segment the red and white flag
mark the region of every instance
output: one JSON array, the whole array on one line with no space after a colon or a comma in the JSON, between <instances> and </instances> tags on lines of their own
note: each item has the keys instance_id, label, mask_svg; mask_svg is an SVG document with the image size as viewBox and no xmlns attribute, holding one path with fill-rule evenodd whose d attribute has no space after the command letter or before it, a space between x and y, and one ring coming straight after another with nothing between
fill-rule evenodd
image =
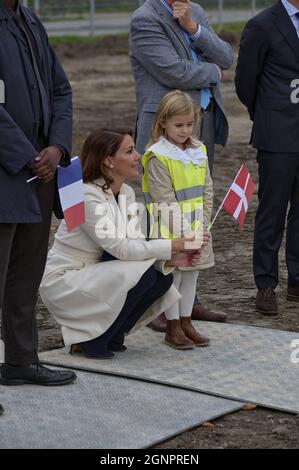
<instances>
[{"instance_id":1,"label":"red and white flag","mask_svg":"<svg viewBox=\"0 0 299 470\"><path fill-rule=\"evenodd\" d=\"M245 218L248 208L250 202L253 196L254 190L254 183L248 170L244 165L242 165L230 188L223 201L222 206L230 215L238 221L241 229L242 230Z\"/></svg>"}]
</instances>

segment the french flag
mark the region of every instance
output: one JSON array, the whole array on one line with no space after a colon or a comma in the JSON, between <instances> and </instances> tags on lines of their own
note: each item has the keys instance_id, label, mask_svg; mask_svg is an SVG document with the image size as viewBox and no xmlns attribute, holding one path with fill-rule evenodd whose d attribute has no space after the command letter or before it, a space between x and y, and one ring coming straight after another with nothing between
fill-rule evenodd
<instances>
[{"instance_id":1,"label":"french flag","mask_svg":"<svg viewBox=\"0 0 299 470\"><path fill-rule=\"evenodd\" d=\"M85 222L84 197L82 173L81 163L79 157L75 157L71 159L71 163L69 166L65 167L58 166L58 171L57 182L61 205L64 215L64 217L68 231L71 231Z\"/></svg>"}]
</instances>

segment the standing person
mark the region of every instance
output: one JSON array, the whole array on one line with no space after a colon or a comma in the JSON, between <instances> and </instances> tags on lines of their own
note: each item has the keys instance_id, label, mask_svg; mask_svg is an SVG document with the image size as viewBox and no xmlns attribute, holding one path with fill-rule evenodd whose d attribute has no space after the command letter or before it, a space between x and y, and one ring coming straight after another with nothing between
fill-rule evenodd
<instances>
[{"instance_id":1,"label":"standing person","mask_svg":"<svg viewBox=\"0 0 299 470\"><path fill-rule=\"evenodd\" d=\"M25 383L44 385L61 385L73 382L76 377L73 372L50 370L40 365L37 353L38 342L36 321L34 312L38 289L43 273L47 255L50 226L55 194L55 171L59 162L68 162L70 153L72 133L72 95L69 83L60 64L48 42L47 34L39 20L32 12L12 0L0 0L0 78L5 84L5 104L0 106L0 301L2 312L2 337L5 347L5 362L1 367L1 383L5 385L19 385ZM34 182L26 183L33 176L38 177Z\"/></svg>"},{"instance_id":2,"label":"standing person","mask_svg":"<svg viewBox=\"0 0 299 470\"><path fill-rule=\"evenodd\" d=\"M84 195L86 222L71 232L67 231L65 222L62 221L49 254L46 268L40 291L43 301L61 326L65 345L73 345L73 350L79 348L86 357L97 359L113 359L114 353L127 350L124 344L125 336L135 325L139 319L139 324L146 324L151 318L172 305L180 296L172 284L173 278L171 273L175 265L191 265L198 261L198 252L184 252L184 240L145 240L138 223L134 190L124 182L130 179L138 177L140 156L134 148L134 142L130 131L109 129L96 129L86 139L81 154L84 184Z\"/></svg>"},{"instance_id":3,"label":"standing person","mask_svg":"<svg viewBox=\"0 0 299 470\"><path fill-rule=\"evenodd\" d=\"M161 98L172 89L179 89L188 92L194 100L200 104L203 114L201 132L201 138L207 147L210 169L212 173L215 143L225 145L228 135L228 123L225 116L223 102L220 91L221 77L221 69L228 69L232 64L232 49L230 45L219 38L214 32L202 7L187 0L146 0L144 4L134 12L131 23L130 40L130 54L136 89L137 109L137 125L136 145L139 152L143 154L150 137L151 126Z\"/></svg>"},{"instance_id":4,"label":"standing person","mask_svg":"<svg viewBox=\"0 0 299 470\"><path fill-rule=\"evenodd\" d=\"M156 114L152 130L150 146L142 158L142 162L144 171L142 183L144 193L153 222L154 236L171 239L182 237L182 232L208 232L213 203L213 188L208 165L206 148L203 144L192 137L193 132L199 122L199 108L187 93L176 90L165 95L162 99ZM185 349L195 346L205 346L209 344L209 339L198 332L192 325L191 317L199 270L214 266L214 259L211 241L203 248L199 264L190 268L179 268L174 271L174 284L183 297L173 306L165 312L167 323L165 341L169 346L179 349ZM173 215L170 220L169 213Z\"/></svg>"},{"instance_id":5,"label":"standing person","mask_svg":"<svg viewBox=\"0 0 299 470\"><path fill-rule=\"evenodd\" d=\"M150 137L151 127L161 98L171 90L177 89L188 92L194 100L200 105L202 114L200 139L206 144L211 174L213 166L215 144L225 145L228 137L228 123L225 115L223 102L220 91L221 75L221 70L229 68L232 64L232 49L230 45L219 38L214 32L202 7L187 0L146 0L144 4L135 11L132 18L130 36L130 54L135 83L137 104L136 145L138 151L143 154ZM225 321L226 315L221 312L215 312L204 307L196 299L192 314L193 319L213 321ZM160 317L160 323L152 326L161 331L165 330L165 321Z\"/></svg>"},{"instance_id":6,"label":"standing person","mask_svg":"<svg viewBox=\"0 0 299 470\"><path fill-rule=\"evenodd\" d=\"M274 290L278 283L278 255L283 236L288 205L290 203L288 214L286 234L286 261L288 273L287 299L299 301L299 246L298 242L299 224L299 105L295 87L296 83L298 89L299 65L299 0L279 0L276 4L263 11L247 23L242 36L235 81L238 97L245 105L253 122L252 142L257 151L257 159L259 170L259 203L256 215L253 254L253 265L255 281L258 291L256 299L256 310L265 315L277 315L278 307Z\"/></svg>"}]
</instances>

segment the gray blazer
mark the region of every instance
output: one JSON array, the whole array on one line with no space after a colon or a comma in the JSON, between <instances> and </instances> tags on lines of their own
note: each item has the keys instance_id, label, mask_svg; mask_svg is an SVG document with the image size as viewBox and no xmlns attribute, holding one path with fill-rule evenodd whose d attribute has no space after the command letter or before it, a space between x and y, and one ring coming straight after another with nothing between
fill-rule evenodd
<instances>
[{"instance_id":1,"label":"gray blazer","mask_svg":"<svg viewBox=\"0 0 299 470\"><path fill-rule=\"evenodd\" d=\"M190 48L186 40L184 31L159 0L147 0L142 6L135 11L132 18L130 36L130 56L135 81L137 105L136 138L136 148L142 154L149 139L151 127L160 99L168 92L174 89L178 89L188 92L194 100L198 103L200 89L204 87L210 87L217 104L215 115L216 143L225 145L228 135L228 123L224 113L224 108L220 90L220 77L215 63L222 69L228 69L232 64L232 49L230 45L220 39L213 31L203 8L197 4L191 3L192 18L201 26L201 34L199 39L193 43L193 48L199 53L201 60L198 64L193 62Z\"/></svg>"}]
</instances>

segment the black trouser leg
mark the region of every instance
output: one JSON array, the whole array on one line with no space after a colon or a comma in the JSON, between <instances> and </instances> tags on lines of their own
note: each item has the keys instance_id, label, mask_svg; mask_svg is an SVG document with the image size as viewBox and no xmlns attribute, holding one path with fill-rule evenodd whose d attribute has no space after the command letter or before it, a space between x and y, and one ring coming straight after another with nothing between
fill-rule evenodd
<instances>
[{"instance_id":1,"label":"black trouser leg","mask_svg":"<svg viewBox=\"0 0 299 470\"><path fill-rule=\"evenodd\" d=\"M37 331L35 315L35 307L38 290L44 270L47 257L49 235L55 189L54 181L47 184L37 183L37 194L42 214L43 222L35 224L16 224L11 242L11 248L7 270L4 281L2 308L2 335L5 345L5 363L17 365L26 365L37 361ZM2 224L0 231L0 240L5 229ZM6 242L8 246L10 242Z\"/></svg>"},{"instance_id":2,"label":"black trouser leg","mask_svg":"<svg viewBox=\"0 0 299 470\"><path fill-rule=\"evenodd\" d=\"M137 303L132 313L127 319L120 330L123 335L131 330L146 310L170 288L173 282L173 275L168 275L166 276L156 270L156 281L151 290L146 293L146 296L143 296L141 300ZM117 341L117 336L112 337L112 341ZM131 294L133 298L134 298L134 294Z\"/></svg>"},{"instance_id":3,"label":"black trouser leg","mask_svg":"<svg viewBox=\"0 0 299 470\"><path fill-rule=\"evenodd\" d=\"M165 276L151 267L141 278L136 286L129 291L127 297L126 301L122 309L117 318L114 322L104 334L90 341L81 343L85 351L89 353L96 353L108 351L108 343L111 342L123 343L124 337L124 333L130 330L147 309L162 295L171 287L173 279L171 275Z\"/></svg>"},{"instance_id":4,"label":"black trouser leg","mask_svg":"<svg viewBox=\"0 0 299 470\"><path fill-rule=\"evenodd\" d=\"M297 174L299 170L299 161L298 154L290 154L272 153L259 151L257 157L259 168L259 188L258 192L259 204L256 215L254 235L253 264L255 281L258 288L276 287L278 282L278 254L282 241L288 204L292 194L296 194L291 214L298 214L298 202L297 189L298 181ZM288 250L299 260L298 242L294 244L295 232L293 237L289 235L288 240ZM294 220L291 216L290 227L294 226Z\"/></svg>"},{"instance_id":5,"label":"black trouser leg","mask_svg":"<svg viewBox=\"0 0 299 470\"><path fill-rule=\"evenodd\" d=\"M290 208L288 214L287 226L286 235L286 261L288 272L288 285L293 286L299 286L299 153L297 156L298 164L298 168L295 179L294 183L293 183L290 201Z\"/></svg>"},{"instance_id":6,"label":"black trouser leg","mask_svg":"<svg viewBox=\"0 0 299 470\"><path fill-rule=\"evenodd\" d=\"M3 326L4 318L2 314L3 301L5 286L10 255L14 237L17 225L15 224L0 224L0 311L2 319L1 321L2 325L1 334L1 339L3 339Z\"/></svg>"}]
</instances>

